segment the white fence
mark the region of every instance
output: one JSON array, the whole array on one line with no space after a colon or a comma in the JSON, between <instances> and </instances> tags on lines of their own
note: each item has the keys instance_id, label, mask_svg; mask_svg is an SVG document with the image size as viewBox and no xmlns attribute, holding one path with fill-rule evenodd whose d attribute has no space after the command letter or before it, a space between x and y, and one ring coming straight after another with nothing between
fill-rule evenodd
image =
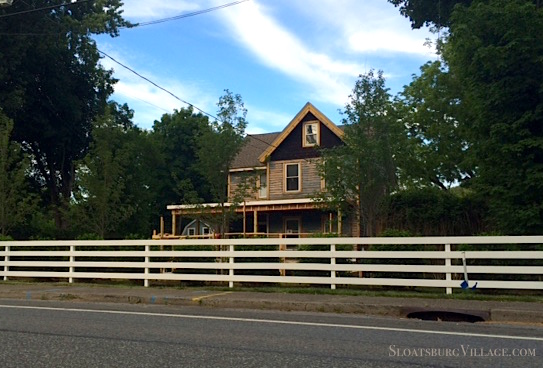
<instances>
[{"instance_id":1,"label":"white fence","mask_svg":"<svg viewBox=\"0 0 543 368\"><path fill-rule=\"evenodd\" d=\"M0 275L5 280L12 278L32 278L65 279L72 283L75 279L117 279L142 280L146 287L151 280L172 280L228 283L231 288L236 283L272 283L325 284L334 289L338 285L370 285L375 286L444 288L449 295L454 288L469 287L500 289L520 289L543 290L543 236L522 236L518 237L434 237L412 238L327 238L166 240L74 241L0 241Z\"/></svg>"}]
</instances>

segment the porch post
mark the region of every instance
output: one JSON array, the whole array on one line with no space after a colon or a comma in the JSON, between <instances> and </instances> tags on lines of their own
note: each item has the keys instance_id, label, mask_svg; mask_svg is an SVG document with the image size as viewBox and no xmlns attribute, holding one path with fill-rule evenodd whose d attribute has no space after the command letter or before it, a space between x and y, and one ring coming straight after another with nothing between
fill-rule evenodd
<instances>
[{"instance_id":1,"label":"porch post","mask_svg":"<svg viewBox=\"0 0 543 368\"><path fill-rule=\"evenodd\" d=\"M164 218L162 215L160 218L160 233L162 239L164 236Z\"/></svg>"},{"instance_id":2,"label":"porch post","mask_svg":"<svg viewBox=\"0 0 543 368\"><path fill-rule=\"evenodd\" d=\"M176 226L177 228L176 222L177 216L175 212L176 211L172 211L172 235L175 236L176 236Z\"/></svg>"}]
</instances>

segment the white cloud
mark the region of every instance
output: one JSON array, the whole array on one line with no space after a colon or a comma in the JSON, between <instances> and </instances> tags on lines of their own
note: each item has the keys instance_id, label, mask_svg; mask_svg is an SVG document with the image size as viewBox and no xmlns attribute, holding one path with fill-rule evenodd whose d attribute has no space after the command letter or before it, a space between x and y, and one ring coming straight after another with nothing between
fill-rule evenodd
<instances>
[{"instance_id":1,"label":"white cloud","mask_svg":"<svg viewBox=\"0 0 543 368\"><path fill-rule=\"evenodd\" d=\"M336 60L323 53L315 52L305 46L303 42L293 34L276 22L255 0L236 7L230 8L221 13L223 20L227 22L227 27L234 33L233 37L240 42L260 59L262 63L312 87L312 98L323 101L337 103L343 103L350 88L346 80L356 77L362 67L355 63Z\"/></svg>"},{"instance_id":2,"label":"white cloud","mask_svg":"<svg viewBox=\"0 0 543 368\"><path fill-rule=\"evenodd\" d=\"M337 38L336 46L358 53L404 53L418 55L425 57L434 54L424 44L426 38L435 38L428 29L412 30L408 19L400 15L398 8L383 0L343 0L339 2L335 0L319 0L318 6L308 7L306 2L295 2L298 6L298 10L308 18L318 19L318 22L324 24L324 28Z\"/></svg>"},{"instance_id":3,"label":"white cloud","mask_svg":"<svg viewBox=\"0 0 543 368\"><path fill-rule=\"evenodd\" d=\"M393 58L400 54L407 54L422 58L428 58L433 52L424 45L425 40L429 35L428 30L412 31L408 20L401 17L397 9L382 0L367 0L363 1L347 0L339 2L335 0L303 1L279 2L268 5L277 7L272 9L263 5L258 1L254 0L222 11L219 18L223 20L233 39L240 43L252 53L264 64L283 73L307 86L308 98L316 101L343 105L347 99L357 76L370 68L382 69L378 65L368 65L368 57L371 64L376 56ZM305 27L289 29L275 17L282 12L281 19L286 22L285 13L291 13L293 27L297 27L301 23Z\"/></svg>"}]
</instances>

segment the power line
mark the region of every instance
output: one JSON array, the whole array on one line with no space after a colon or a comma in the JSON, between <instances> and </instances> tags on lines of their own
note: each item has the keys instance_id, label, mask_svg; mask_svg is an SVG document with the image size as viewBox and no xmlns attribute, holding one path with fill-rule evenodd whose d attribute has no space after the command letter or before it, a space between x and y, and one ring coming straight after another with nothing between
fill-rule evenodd
<instances>
[{"instance_id":1,"label":"power line","mask_svg":"<svg viewBox=\"0 0 543 368\"><path fill-rule=\"evenodd\" d=\"M80 1L66 3L50 6L39 8L31 9L14 13L11 13L0 15L0 18L3 18L17 15L26 14L39 11L45 10L49 10L66 6L78 5L84 3L90 2L95 0L78 0Z\"/></svg>"},{"instance_id":2,"label":"power line","mask_svg":"<svg viewBox=\"0 0 543 368\"><path fill-rule=\"evenodd\" d=\"M195 109L201 113L217 121L221 121L220 119L189 102L179 97L170 91L144 76L133 69L120 62L111 56L101 50L97 49L99 53L103 54L105 56L117 64L124 68L128 70L139 77L150 83L156 87L170 95L179 101L189 106L190 107ZM275 146L259 138L254 135L246 134L268 146Z\"/></svg>"},{"instance_id":3,"label":"power line","mask_svg":"<svg viewBox=\"0 0 543 368\"><path fill-rule=\"evenodd\" d=\"M163 23L165 22L182 19L199 15L211 12L225 8L233 6L246 2L251 0L242 0L233 2L210 8L194 12L181 14L173 17L164 18L146 22L137 23L129 26L118 27L122 29L127 29ZM95 0L81 0L73 3L66 3L58 5L28 10L15 13L0 15L0 18L29 13L44 10L48 10L64 6L71 5L79 4ZM51 35L57 35L55 34L24 33L2 33L2 35L15 35L28 36Z\"/></svg>"},{"instance_id":4,"label":"power line","mask_svg":"<svg viewBox=\"0 0 543 368\"><path fill-rule=\"evenodd\" d=\"M138 23L131 26L126 26L121 28L134 28L144 26L152 25L166 22L190 17L214 11L233 6L249 1L250 0L242 0L233 2L210 8L198 11L183 14L172 17L164 18L151 21Z\"/></svg>"},{"instance_id":5,"label":"power line","mask_svg":"<svg viewBox=\"0 0 543 368\"><path fill-rule=\"evenodd\" d=\"M194 108L203 114L208 116L218 121L221 120L216 117L208 113L189 102L182 99L173 93L166 89L144 76L133 69L120 62L111 56L97 48L98 52L99 52L119 65L128 70L139 77L150 83L156 87L170 95L176 99L187 105Z\"/></svg>"}]
</instances>

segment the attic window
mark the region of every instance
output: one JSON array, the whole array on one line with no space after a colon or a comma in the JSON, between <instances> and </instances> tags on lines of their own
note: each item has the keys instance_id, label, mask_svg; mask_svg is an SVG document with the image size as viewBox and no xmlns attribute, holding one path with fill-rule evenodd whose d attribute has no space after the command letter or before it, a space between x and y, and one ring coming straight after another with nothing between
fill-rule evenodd
<instances>
[{"instance_id":1,"label":"attic window","mask_svg":"<svg viewBox=\"0 0 543 368\"><path fill-rule=\"evenodd\" d=\"M304 123L303 128L303 147L311 147L319 145L320 141L319 132L319 121L312 121Z\"/></svg>"}]
</instances>

